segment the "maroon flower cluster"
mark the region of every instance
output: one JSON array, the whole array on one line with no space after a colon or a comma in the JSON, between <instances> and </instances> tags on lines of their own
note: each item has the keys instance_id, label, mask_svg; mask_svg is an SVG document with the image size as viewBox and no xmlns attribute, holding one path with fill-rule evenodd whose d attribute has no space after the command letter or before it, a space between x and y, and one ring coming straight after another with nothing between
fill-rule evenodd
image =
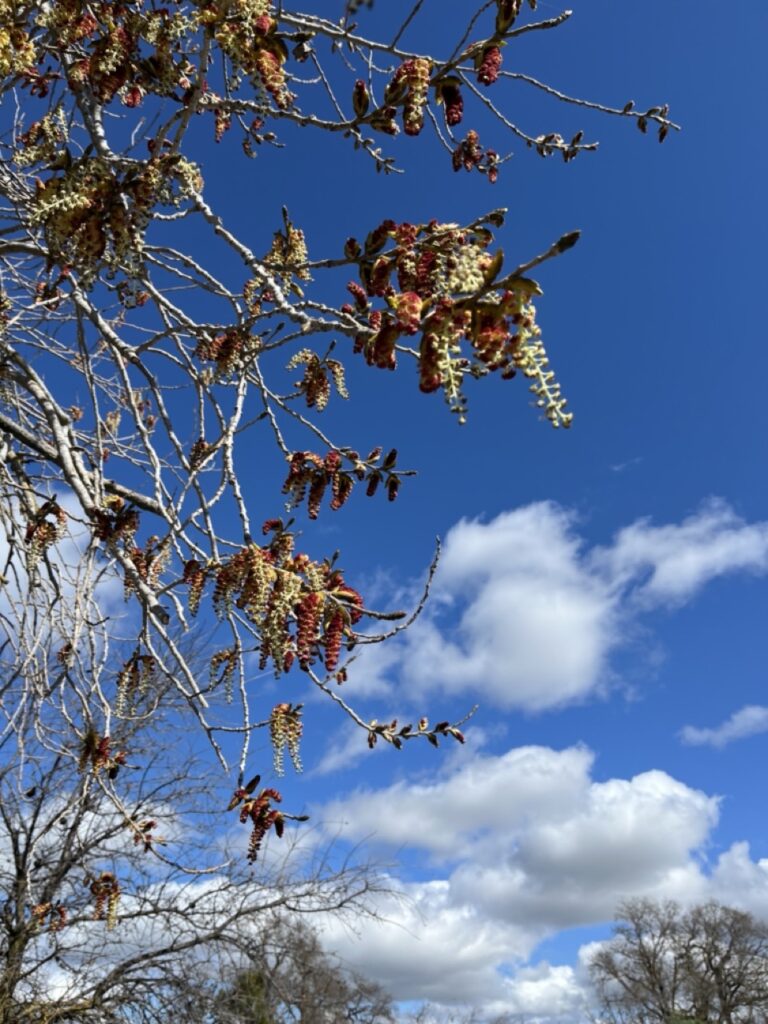
<instances>
[{"instance_id":1,"label":"maroon flower cluster","mask_svg":"<svg viewBox=\"0 0 768 1024\"><path fill-rule=\"evenodd\" d=\"M66 526L66 514L54 499L48 499L28 521L25 534L25 543L30 566L34 565L41 558L45 551L61 537Z\"/></svg>"},{"instance_id":2,"label":"maroon flower cluster","mask_svg":"<svg viewBox=\"0 0 768 1024\"><path fill-rule=\"evenodd\" d=\"M502 62L502 56L500 47L496 44L491 44L483 49L480 54L477 63L477 78L478 82L486 86L490 86L497 81Z\"/></svg>"},{"instance_id":3,"label":"maroon flower cluster","mask_svg":"<svg viewBox=\"0 0 768 1024\"><path fill-rule=\"evenodd\" d=\"M153 848L153 844L164 844L165 840L154 834L153 830L157 827L157 821L153 819L148 819L134 825L133 843L137 846L142 845L144 852L150 852Z\"/></svg>"},{"instance_id":4,"label":"maroon flower cluster","mask_svg":"<svg viewBox=\"0 0 768 1024\"><path fill-rule=\"evenodd\" d=\"M382 461L382 448L375 448L364 461L356 451L346 450L342 453L332 449L324 458L310 451L296 451L291 458L289 471L282 492L290 495L290 507L295 508L307 500L309 519L317 519L324 495L330 489L331 494L330 508L335 512L346 503L355 483L367 481L366 495L374 496L380 482L385 481L389 500L395 500L400 484L400 471L396 470L397 451L393 448ZM370 362L380 358L383 364L394 366L394 343L401 333L417 333L421 317L415 313L415 303L421 309L421 299L414 295L412 299L404 303L399 322L378 330L375 342L366 354ZM371 315L372 324L380 323L381 314L374 311ZM348 463L348 469L342 469L342 458ZM387 348L389 336L392 340L391 348Z\"/></svg>"},{"instance_id":5,"label":"maroon flower cluster","mask_svg":"<svg viewBox=\"0 0 768 1024\"><path fill-rule=\"evenodd\" d=\"M264 48L257 51L255 59L255 65L265 89L272 97L277 107L284 110L290 105L292 97L286 88L285 75L280 58L276 53L269 49Z\"/></svg>"},{"instance_id":6,"label":"maroon flower cluster","mask_svg":"<svg viewBox=\"0 0 768 1024\"><path fill-rule=\"evenodd\" d=\"M113 755L111 751L111 738L107 736L100 736L93 730L88 730L82 744L79 762L79 770L83 772L90 768L95 775L106 769L109 780L113 780L117 777L120 768L126 763L127 752L123 750L117 752Z\"/></svg>"},{"instance_id":7,"label":"maroon flower cluster","mask_svg":"<svg viewBox=\"0 0 768 1024\"><path fill-rule=\"evenodd\" d=\"M283 486L283 493L291 495L290 504L294 507L300 505L307 497L309 518L314 520L318 517L322 501L329 486L332 496L330 504L333 510L338 510L346 503L352 491L354 480L349 473L342 471L342 458L338 451L330 450L324 458L310 451L297 451L292 456L288 475Z\"/></svg>"},{"instance_id":8,"label":"maroon flower cluster","mask_svg":"<svg viewBox=\"0 0 768 1024\"><path fill-rule=\"evenodd\" d=\"M87 83L101 103L110 103L118 93L127 107L139 106L146 92L167 96L175 89L188 87L185 61L174 41L183 25L183 16L170 12L168 8L141 10L140 5L114 4L91 5L78 0L61 0L44 13L43 22L60 44L70 49L67 73L69 87L76 93ZM32 83L33 89L39 86L39 74Z\"/></svg>"},{"instance_id":9,"label":"maroon flower cluster","mask_svg":"<svg viewBox=\"0 0 768 1024\"><path fill-rule=\"evenodd\" d=\"M252 336L243 328L236 326L219 333L212 338L201 340L197 345L194 351L195 356L204 361L216 363L216 377L224 377L230 375L242 366L244 361L253 353L258 345L258 339Z\"/></svg>"},{"instance_id":10,"label":"maroon flower cluster","mask_svg":"<svg viewBox=\"0 0 768 1024\"><path fill-rule=\"evenodd\" d=\"M111 544L121 541L127 544L131 542L139 527L139 513L118 496L107 496L104 508L95 510L92 514L93 529L95 538Z\"/></svg>"},{"instance_id":11,"label":"maroon flower cluster","mask_svg":"<svg viewBox=\"0 0 768 1024\"><path fill-rule=\"evenodd\" d=\"M311 663L314 648L319 636L324 595L317 591L313 591L306 594L296 606L296 655L299 661L300 668L306 671Z\"/></svg>"},{"instance_id":12,"label":"maroon flower cluster","mask_svg":"<svg viewBox=\"0 0 768 1024\"><path fill-rule=\"evenodd\" d=\"M188 563L187 578L190 586L200 587L200 574L214 577L213 607L220 618L234 607L246 615L260 633L260 667L264 668L271 659L276 675L289 670L296 657L302 669L308 670L317 654L321 654L329 672L336 669L342 644L355 645L355 636L351 628L362 618L364 604L361 595L346 583L342 573L328 562L314 563L303 553L293 554L294 536L285 530L281 520L268 520L264 525L264 532L274 534L269 548L250 543L218 566L203 568L197 564ZM239 652L234 648L214 656L218 666L231 657L233 669Z\"/></svg>"},{"instance_id":13,"label":"maroon flower cluster","mask_svg":"<svg viewBox=\"0 0 768 1024\"><path fill-rule=\"evenodd\" d=\"M53 904L50 902L44 902L32 906L32 918L37 928L44 927L47 920L50 932L55 932L59 931L66 926L68 919L67 911L66 907L61 904Z\"/></svg>"},{"instance_id":14,"label":"maroon flower cluster","mask_svg":"<svg viewBox=\"0 0 768 1024\"><path fill-rule=\"evenodd\" d=\"M157 669L155 657L147 654L143 655L135 651L132 656L124 663L117 677L118 705L118 712L121 712L134 703L139 695L145 692L155 677ZM108 758L109 745L107 740L106 753Z\"/></svg>"},{"instance_id":15,"label":"maroon flower cluster","mask_svg":"<svg viewBox=\"0 0 768 1024\"><path fill-rule=\"evenodd\" d=\"M362 246L354 239L348 239L344 253L358 265L359 281L351 281L347 286L355 301L343 308L367 328L356 335L353 349L363 354L369 365L384 369L395 369L400 339L421 334L418 350L419 388L427 393L442 389L451 408L463 419L466 403L460 387L467 373L477 376L498 371L505 380L513 377L521 364L520 346L536 332L529 301L539 288L534 282L521 279L506 290L492 289L502 265L502 252L493 255L487 251L493 236L482 224L464 230L454 225L395 223L388 219L369 234ZM456 167L480 167L495 176L495 152L482 150L477 134L471 130L454 155ZM497 227L501 217L494 215L487 223ZM539 372L526 363L526 377ZM374 308L374 299L384 299L384 305ZM398 483L391 482L394 494Z\"/></svg>"},{"instance_id":16,"label":"maroon flower cluster","mask_svg":"<svg viewBox=\"0 0 768 1024\"><path fill-rule=\"evenodd\" d=\"M264 838L273 826L277 837L282 838L284 831L284 818L282 813L272 807L272 801L278 803L282 801L282 796L277 790L270 788L265 788L255 797L249 797L245 799L240 810L239 819L241 823L251 822L252 828L248 849L247 858L250 863L255 863Z\"/></svg>"},{"instance_id":17,"label":"maroon flower cluster","mask_svg":"<svg viewBox=\"0 0 768 1024\"><path fill-rule=\"evenodd\" d=\"M445 119L446 123L449 127L453 127L457 125L462 121L463 113L463 97L457 80L447 80L441 85L440 95L445 108Z\"/></svg>"},{"instance_id":18,"label":"maroon flower cluster","mask_svg":"<svg viewBox=\"0 0 768 1024\"><path fill-rule=\"evenodd\" d=\"M370 102L370 96L365 80L359 79L355 83L353 89L353 97L352 99L354 112L357 117L364 117L368 110Z\"/></svg>"},{"instance_id":19,"label":"maroon flower cluster","mask_svg":"<svg viewBox=\"0 0 768 1024\"><path fill-rule=\"evenodd\" d=\"M120 886L117 878L112 872L104 871L96 878L90 880L89 889L95 900L93 919L97 921L103 920L106 915L108 928L112 928L116 921L117 909L120 896Z\"/></svg>"},{"instance_id":20,"label":"maroon flower cluster","mask_svg":"<svg viewBox=\"0 0 768 1024\"><path fill-rule=\"evenodd\" d=\"M490 183L494 184L498 178L498 154L492 149L483 150L480 145L478 133L473 130L469 130L465 138L453 152L452 161L454 171L465 170L470 171L476 168L487 175Z\"/></svg>"}]
</instances>

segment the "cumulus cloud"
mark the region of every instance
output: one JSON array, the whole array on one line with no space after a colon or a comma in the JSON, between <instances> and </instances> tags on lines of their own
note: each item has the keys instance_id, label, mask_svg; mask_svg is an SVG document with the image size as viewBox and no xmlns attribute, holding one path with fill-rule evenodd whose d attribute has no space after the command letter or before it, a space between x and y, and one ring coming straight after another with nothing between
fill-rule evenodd
<instances>
[{"instance_id":1,"label":"cumulus cloud","mask_svg":"<svg viewBox=\"0 0 768 1024\"><path fill-rule=\"evenodd\" d=\"M314 812L336 836L353 843L368 838L382 850L406 849L427 859L426 880L408 882L392 879L393 895L376 897L380 922L361 922L357 933L331 919L325 922L325 942L351 966L385 984L399 1000L427 1000L445 1007L470 1005L489 1018L502 1014L525 1014L537 1021L578 1020L589 997L585 965L598 945L587 942L574 965L534 961L540 942L567 928L596 925L612 919L617 905L624 899L641 896L690 904L712 899L743 908L768 919L768 859L754 861L746 843L735 843L709 866L706 854L719 816L719 798L692 787L662 771L652 769L629 778L595 778L593 753L581 745L560 750L528 745L495 756L482 749L465 752L441 778L426 783L398 781L383 789L363 788Z\"/></svg>"},{"instance_id":2,"label":"cumulus cloud","mask_svg":"<svg viewBox=\"0 0 768 1024\"><path fill-rule=\"evenodd\" d=\"M727 720L713 728L698 727L687 725L682 729L680 735L683 742L689 745L708 745L720 749L735 740L744 738L768 731L768 707L757 705L748 705L733 713Z\"/></svg>"},{"instance_id":3,"label":"cumulus cloud","mask_svg":"<svg viewBox=\"0 0 768 1024\"><path fill-rule=\"evenodd\" d=\"M735 843L719 857L712 875L712 896L721 902L754 914L764 920L768 921L768 858L762 858L756 861L751 858L749 844L743 841Z\"/></svg>"},{"instance_id":4,"label":"cumulus cloud","mask_svg":"<svg viewBox=\"0 0 768 1024\"><path fill-rule=\"evenodd\" d=\"M729 901L730 892L747 894L761 876L768 908L768 864L754 864L744 850L722 856L709 877L702 857L718 819L719 800L659 770L646 771L628 779L595 779L593 754L581 745L560 750L528 745L496 756L480 751L470 752L440 779L427 783L396 782L383 789L361 788L346 798L330 802L314 814L343 839L353 842L369 837L383 849L419 851L433 865L429 881L395 883L398 899L383 899L377 907L384 920L355 936L329 921L325 940L352 965L386 984L399 999L424 999L452 1005L468 1002L494 1013L528 1013L537 1018L573 1013L585 996L577 967L529 963L539 942L565 928L610 921L618 903L629 897L675 898L685 903L715 897Z\"/></svg>"},{"instance_id":5,"label":"cumulus cloud","mask_svg":"<svg viewBox=\"0 0 768 1024\"><path fill-rule=\"evenodd\" d=\"M552 502L541 502L503 513L490 521L462 520L448 532L431 602L421 619L398 641L361 659L359 691L380 696L399 673L408 678L408 694L419 695L438 688L443 694L475 691L499 707L539 711L582 700L611 681L610 657L631 635L640 615L658 606L684 603L714 578L734 572L768 573L768 523L746 523L723 501L711 500L679 524L656 525L644 518L619 531L609 545L590 547L579 533L575 515Z\"/></svg>"},{"instance_id":6,"label":"cumulus cloud","mask_svg":"<svg viewBox=\"0 0 768 1024\"><path fill-rule=\"evenodd\" d=\"M400 781L380 790L360 789L345 799L327 803L321 813L342 837L354 842L371 835L381 845L423 850L433 863L447 865L452 895L461 902L483 907L484 915L535 929L567 926L607 919L620 899L633 893L668 889L685 890L700 874L692 852L702 846L718 818L718 799L690 787L661 771L648 771L627 779L595 780L592 775L594 755L583 746L558 750L528 745L498 756L478 754L459 763L445 778L425 784Z\"/></svg>"},{"instance_id":7,"label":"cumulus cloud","mask_svg":"<svg viewBox=\"0 0 768 1024\"><path fill-rule=\"evenodd\" d=\"M540 503L500 515L488 524L463 520L448 532L437 584L435 608L410 636L406 635L408 676L424 690L437 686L455 691L474 686L501 706L517 706L535 710L564 703L583 695L603 677L606 661L616 630L614 601L604 582L583 562L581 541L574 533L572 516L552 503ZM445 621L458 617L456 628L446 627Z\"/></svg>"},{"instance_id":8,"label":"cumulus cloud","mask_svg":"<svg viewBox=\"0 0 768 1024\"><path fill-rule=\"evenodd\" d=\"M502 999L504 992L503 980L496 970L498 963L510 963L523 956L530 947L530 938L525 929L485 917L477 907L454 900L449 880L439 879L422 883L405 884L392 879L394 894L390 897L379 897L373 906L382 919L378 922L361 921L358 931L352 932L333 916L323 922L323 941L350 966L381 983L399 1000L424 1000L451 1005L469 1003L478 1006L493 998Z\"/></svg>"},{"instance_id":9,"label":"cumulus cloud","mask_svg":"<svg viewBox=\"0 0 768 1024\"><path fill-rule=\"evenodd\" d=\"M427 851L435 860L454 859L465 856L500 833L521 828L535 816L539 820L556 820L567 815L585 788L594 756L584 747L575 747L560 751L531 746L514 749L501 756L466 757L446 778L423 784L400 781L380 790L360 789L347 798L327 803L322 810L323 819L332 822L341 830L339 835L354 841L374 833L378 842L394 847L407 845Z\"/></svg>"},{"instance_id":10,"label":"cumulus cloud","mask_svg":"<svg viewBox=\"0 0 768 1024\"><path fill-rule=\"evenodd\" d=\"M537 1020L558 1018L572 1020L584 1019L581 1011L589 1004L589 996L584 981L570 965L553 965L544 961L533 966L520 968L511 978L505 979L505 998L487 1007L492 1014L496 1013L500 1016L514 1014Z\"/></svg>"},{"instance_id":11,"label":"cumulus cloud","mask_svg":"<svg viewBox=\"0 0 768 1024\"><path fill-rule=\"evenodd\" d=\"M580 745L560 750L530 745L493 756L484 747L465 749L429 781L396 781L384 789L362 788L315 811L333 833L353 843L372 837L383 851L405 850L423 866L420 881L396 883L397 899L380 903L383 921L354 936L328 923L327 941L353 966L387 984L398 999L426 999L448 1007L469 1004L488 1016L522 1013L537 1021L582 1020L588 995L585 968L593 943L574 965L535 961L539 943L564 929L605 923L623 899L640 896L691 903L716 899L768 917L768 861L756 861L745 844L737 843L712 861L708 854L719 814L719 799L656 769L625 779L596 776L593 752ZM768 523L747 524L725 503L712 500L681 522L661 525L642 519L617 532L608 545L588 544L576 515L549 501L506 512L487 522L463 520L448 531L430 605L416 625L382 655L361 658L365 690L371 695L391 694L400 678L417 699L432 690L464 697L473 690L499 708L539 711L583 700L613 681L612 657L637 631L644 613L689 602L709 582L728 573L768 574ZM768 727L768 708L750 707L711 731L686 727L684 740L718 745Z\"/></svg>"}]
</instances>

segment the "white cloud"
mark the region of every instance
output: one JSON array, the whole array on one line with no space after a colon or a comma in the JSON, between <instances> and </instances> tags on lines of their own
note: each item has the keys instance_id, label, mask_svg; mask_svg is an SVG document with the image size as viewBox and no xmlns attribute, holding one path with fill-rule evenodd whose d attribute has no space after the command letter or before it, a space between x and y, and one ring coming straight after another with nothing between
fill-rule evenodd
<instances>
[{"instance_id":1,"label":"white cloud","mask_svg":"<svg viewBox=\"0 0 768 1024\"><path fill-rule=\"evenodd\" d=\"M355 969L385 985L398 1000L425 1000L449 1005L467 1003L480 1005L495 997L503 998L503 979L496 971L496 964L510 962L525 955L530 946L530 938L524 929L485 918L476 907L454 900L449 881L443 880L404 885L393 880L396 891L392 898L379 898L374 907L383 917L378 923L361 922L358 932L352 932L332 916L323 923L324 943Z\"/></svg>"},{"instance_id":2,"label":"white cloud","mask_svg":"<svg viewBox=\"0 0 768 1024\"><path fill-rule=\"evenodd\" d=\"M462 521L448 533L437 586L438 614L441 599L453 605L460 618L452 641L440 627L437 613L408 639L408 674L425 689L437 684L456 691L474 683L499 704L536 710L576 699L602 678L615 627L613 600L606 586L583 563L581 541L574 535L572 517L553 503L540 503L500 515L490 523Z\"/></svg>"},{"instance_id":3,"label":"white cloud","mask_svg":"<svg viewBox=\"0 0 768 1024\"><path fill-rule=\"evenodd\" d=\"M752 860L747 843L735 843L708 867L706 855L719 814L719 798L691 787L660 770L649 770L629 778L595 779L593 754L582 746L559 750L529 745L495 757L483 751L467 752L440 780L424 783L397 782L383 789L360 789L345 799L331 802L319 812L340 837L354 843L368 836L382 848L426 854L433 866L429 880L409 883L393 880L394 896L378 898L379 922L362 922L354 934L332 920L325 922L325 941L353 967L385 984L398 999L431 1001L444 1007L471 1006L489 1018L502 1014L525 1014L537 1021L577 1020L589 997L585 966L596 945L587 942L574 965L530 961L542 940L566 928L600 924L611 919L620 901L638 896L692 903L715 899L768 918L768 860Z\"/></svg>"},{"instance_id":4,"label":"white cloud","mask_svg":"<svg viewBox=\"0 0 768 1024\"><path fill-rule=\"evenodd\" d=\"M504 1015L517 1014L539 1020L556 1018L581 1019L580 1012L588 1002L588 995L575 970L570 965L552 965L545 961L532 966L519 969L512 978L506 979L504 999L488 1008L492 1014Z\"/></svg>"},{"instance_id":5,"label":"white cloud","mask_svg":"<svg viewBox=\"0 0 768 1024\"><path fill-rule=\"evenodd\" d=\"M534 961L540 941L570 927L586 927L610 920L622 899L640 896L691 903L717 899L768 917L768 861L754 861L746 844L736 843L711 863L707 855L719 814L719 799L656 769L627 778L596 778L592 752L580 746L559 750L529 745L493 757L483 748L464 750L429 781L398 781L384 789L362 788L318 811L340 837L354 843L370 837L384 850L406 849L426 867L426 880L396 886L406 905L387 900L378 907L386 921L363 928L358 938L329 925L328 940L351 965L388 985L398 999L429 999L445 1008L469 1005L485 1016L523 1014L536 1021L582 1020L588 996L584 966L593 944L586 944L576 965ZM746 524L724 502L710 501L680 523L656 525L643 519L619 531L608 545L590 546L573 514L549 501L504 513L489 522L461 521L448 533L431 603L418 623L386 651L386 660L361 659L365 692L381 694L402 677L404 694L421 699L428 690L466 696L474 690L499 707L539 711L586 698L612 682L611 656L636 633L645 612L691 600L705 584L727 573L768 573L768 523ZM684 737L695 742L722 742L768 727L768 708L752 707L713 730L686 729Z\"/></svg>"},{"instance_id":6,"label":"white cloud","mask_svg":"<svg viewBox=\"0 0 768 1024\"><path fill-rule=\"evenodd\" d=\"M541 747L521 747L500 756L479 756L463 758L453 773L438 781L425 784L397 782L385 789L375 790L362 789L345 799L328 803L322 809L323 819L337 823L342 837L356 840L375 833L377 840L393 847L407 845L425 850L438 859L464 857L490 836L523 828L532 817L542 820L559 820L566 816L585 790L593 758L587 748L575 747L560 752Z\"/></svg>"},{"instance_id":7,"label":"white cloud","mask_svg":"<svg viewBox=\"0 0 768 1024\"><path fill-rule=\"evenodd\" d=\"M433 862L453 867L448 876L453 899L481 908L484 914L536 932L609 918L617 902L630 894L674 891L683 897L698 886L701 871L692 853L704 844L718 817L718 799L688 786L661 771L647 771L629 779L593 780L593 754L581 746L558 751L543 747L521 747L500 756L471 755L444 779L426 784L399 782L380 790L361 789L345 799L326 804L321 814L345 838L354 842L370 836L381 845L424 850Z\"/></svg>"},{"instance_id":8,"label":"white cloud","mask_svg":"<svg viewBox=\"0 0 768 1024\"><path fill-rule=\"evenodd\" d=\"M434 865L430 881L396 884L398 899L383 900L376 906L385 921L363 925L357 937L328 921L326 939L352 966L388 985L398 999L425 999L451 1006L468 1002L490 1014L526 1013L536 1018L574 1015L585 998L578 967L527 963L541 940L563 929L609 921L619 901L634 896L677 899L684 903L712 898L746 897L760 877L768 911L768 864L753 864L747 852L735 849L722 857L709 878L702 857L718 818L719 800L658 770L646 771L628 779L595 780L592 753L581 746L559 750L529 745L498 756L467 752L442 779L428 783L397 782L383 790L363 789L316 812L340 838L353 842L369 837L384 848L424 852Z\"/></svg>"},{"instance_id":9,"label":"white cloud","mask_svg":"<svg viewBox=\"0 0 768 1024\"><path fill-rule=\"evenodd\" d=\"M630 895L669 896L685 899L701 891L702 877L694 852L703 845L717 819L717 800L687 786L661 771L648 771L629 779L587 784L578 803L558 818L538 818L518 834L515 847L496 859L462 864L451 877L458 896L479 901L487 913L528 922L552 930L610 919L618 902Z\"/></svg>"},{"instance_id":10,"label":"white cloud","mask_svg":"<svg viewBox=\"0 0 768 1024\"><path fill-rule=\"evenodd\" d=\"M768 522L746 524L724 500L711 499L696 513L684 519L682 523L656 526L646 519L640 520L619 532L610 548L603 549L598 554L617 584L626 586L636 583L635 598L649 604L685 601L711 580L731 572L744 571L762 574L768 572ZM643 572L648 574L647 580L641 583Z\"/></svg>"},{"instance_id":11,"label":"white cloud","mask_svg":"<svg viewBox=\"0 0 768 1024\"><path fill-rule=\"evenodd\" d=\"M387 645L386 654L365 651L349 685L353 693L381 694L400 672L407 681L407 693L416 697L436 688L444 693L477 692L497 706L538 711L584 699L611 682L610 656L632 636L639 615L656 606L688 601L708 582L729 572L768 573L768 523L745 524L725 502L712 500L678 524L656 525L642 519L621 530L609 545L590 548L577 531L575 516L552 502L541 502L506 512L487 522L461 520L447 535L431 601L421 619L399 640Z\"/></svg>"},{"instance_id":12,"label":"white cloud","mask_svg":"<svg viewBox=\"0 0 768 1024\"><path fill-rule=\"evenodd\" d=\"M720 749L735 740L751 736L768 731L768 707L757 705L748 705L733 713L727 720L713 728L705 728L688 725L681 730L680 736L684 743L691 745L708 745Z\"/></svg>"},{"instance_id":13,"label":"white cloud","mask_svg":"<svg viewBox=\"0 0 768 1024\"><path fill-rule=\"evenodd\" d=\"M751 859L749 844L745 842L736 842L720 856L712 875L713 897L721 902L752 913L764 920L768 921L768 858L762 858L756 861Z\"/></svg>"}]
</instances>

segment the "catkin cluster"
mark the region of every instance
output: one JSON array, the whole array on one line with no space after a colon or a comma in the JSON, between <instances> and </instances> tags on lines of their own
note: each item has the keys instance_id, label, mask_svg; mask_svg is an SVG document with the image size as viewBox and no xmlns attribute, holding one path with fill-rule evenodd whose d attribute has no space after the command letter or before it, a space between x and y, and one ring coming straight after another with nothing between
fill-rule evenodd
<instances>
[{"instance_id":1,"label":"catkin cluster","mask_svg":"<svg viewBox=\"0 0 768 1024\"><path fill-rule=\"evenodd\" d=\"M270 736L273 749L273 764L275 773L279 776L284 775L284 754L286 747L296 772L301 772L303 768L300 753L300 741L303 729L301 717L302 706L288 703L279 703L273 710L270 717Z\"/></svg>"},{"instance_id":2,"label":"catkin cluster","mask_svg":"<svg viewBox=\"0 0 768 1024\"><path fill-rule=\"evenodd\" d=\"M564 411L565 402L547 362L530 297L541 292L535 282L522 278L510 280L507 287L494 288L503 260L502 252L489 253L492 232L484 223L468 228L434 222L424 225L398 224L388 219L369 234L362 246L354 238L346 242L345 255L357 263L360 280L347 285L355 303L344 306L344 311L359 318L366 328L356 337L355 350L363 353L368 364L383 369L395 369L401 338L421 334L418 350L419 388L426 393L442 390L450 407L463 423L467 412L463 383L468 374L475 377L498 371L503 378L512 378L518 369L533 379L537 404L553 426L569 426L572 416ZM488 158L480 150L464 156L472 162ZM502 216L496 215L488 223L498 227Z\"/></svg>"}]
</instances>

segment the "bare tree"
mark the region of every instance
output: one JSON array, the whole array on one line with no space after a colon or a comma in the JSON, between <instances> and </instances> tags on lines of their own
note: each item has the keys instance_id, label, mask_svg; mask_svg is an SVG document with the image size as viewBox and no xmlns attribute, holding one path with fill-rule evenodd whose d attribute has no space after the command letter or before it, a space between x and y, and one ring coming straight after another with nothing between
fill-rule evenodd
<instances>
[{"instance_id":1,"label":"bare tree","mask_svg":"<svg viewBox=\"0 0 768 1024\"><path fill-rule=\"evenodd\" d=\"M274 914L366 912L367 897L380 886L375 873L362 865L330 866L322 850L297 850L290 811L279 808L280 792L249 780L247 799L231 800L231 784L202 761L197 737L178 730L185 709L171 680L147 664L123 695L113 687L121 649L132 642L131 620L109 615L117 595L88 541L75 531L54 543L33 570L13 542L16 519L4 523L8 543L0 611L0 886L4 896L0 916L0 1024L161 1024L176 1012L192 974L215 987L226 973L242 966ZM187 637L174 639L187 664L199 670L202 646ZM268 832L288 830L286 849L264 845Z\"/></svg>"},{"instance_id":2,"label":"bare tree","mask_svg":"<svg viewBox=\"0 0 768 1024\"><path fill-rule=\"evenodd\" d=\"M287 123L337 135L381 171L395 169L385 143L402 128L409 138L434 129L454 169L481 172L493 182L506 158L481 142L464 104L543 157L558 153L567 161L597 147L579 131L573 138L527 132L502 114L504 89L514 82L581 109L593 109L666 134L673 126L666 107L607 106L582 100L502 66L505 44L558 28L572 12L536 21L534 0L495 0L456 25L454 47L444 54L424 55L405 45L422 1L393 10L387 39L366 38L353 2L340 21L262 0L193 0L159 8L146 4L22 3L1 0L0 94L6 102L0 189L0 333L2 495L10 545L53 602L58 584L54 541L75 522L85 537L78 553L82 570L117 579L136 603L131 640L111 688L80 696L101 711L94 728L100 740L151 677L167 680L226 768L230 762L221 744L222 704L231 698L241 706L239 771L242 784L253 728L270 726L278 746L300 731L300 707L259 708L248 687L250 655L277 674L296 668L370 736L400 746L407 740L460 734L456 726L410 728L369 721L349 706L336 687L349 669L341 655L396 630L352 587L334 558L312 558L298 550L278 499L265 500L242 469L275 453L288 464L283 494L313 520L325 504L338 511L358 484L393 499L408 472L384 442L367 456L320 426L325 404L347 396L343 364L357 353L375 370L413 360L422 392L441 391L460 420L466 415L465 377L526 377L537 406L554 427L572 420L545 352L533 302L540 289L529 272L573 246L579 233L568 233L538 255L506 268L492 238L505 219L499 208L466 224L363 224L360 239L330 241L330 258L310 258L304 233L280 206L289 196L260 198L272 238L241 238L218 212L196 162L202 152L189 128L197 113L210 120L212 144L239 136L246 155L269 150ZM189 665L176 639L198 612L220 620L209 653L210 682ZM61 641L74 658L87 638L82 631ZM346 295L338 292L338 268L351 278ZM332 271L325 289L314 280Z\"/></svg>"},{"instance_id":3,"label":"bare tree","mask_svg":"<svg viewBox=\"0 0 768 1024\"><path fill-rule=\"evenodd\" d=\"M648 900L632 900L621 905L613 939L597 952L591 963L591 974L606 1020L636 1024L670 1024L687 1021L703 1024L755 1024L764 1020L768 1011L768 928L747 913L711 902L684 912L675 902L658 903Z\"/></svg>"},{"instance_id":4,"label":"bare tree","mask_svg":"<svg viewBox=\"0 0 768 1024\"><path fill-rule=\"evenodd\" d=\"M360 4L350 0L340 21L265 0L180 0L178 4L0 1L0 573L3 870L9 894L3 913L5 974L0 990L0 1021L165 1020L175 987L197 949L240 947L240 925L259 909L324 900L317 874L297 882L264 874L255 889L226 857L211 860L197 842L200 817L226 805L207 772L188 774L175 743L193 725L236 788L228 810L251 830L246 859L255 861L267 834L280 834L290 820L275 789L262 787L249 755L255 730L269 730L279 775L285 750L299 768L303 704L267 701L253 683L258 671L299 672L374 742L462 740L461 722L378 723L351 706L340 689L358 649L396 634L414 617L371 608L333 556L313 557L300 549L283 505L308 521L342 508L356 488L394 498L410 472L386 440L366 455L322 424L326 404L348 398L344 364L357 357L377 371L410 362L422 393L441 393L460 422L466 418L465 380L494 374L525 379L539 411L555 428L572 422L537 326L535 269L573 247L579 233L570 231L534 257L507 264L495 241L506 212L495 208L468 223L364 223L358 238L327 240L329 253L318 259L278 195L258 198L268 234L248 237L225 220L200 171L201 143L191 124L209 122L211 145L239 140L246 156L268 152L294 124L335 136L373 170L396 170L387 142L401 129L410 138L432 129L447 153L447 172L477 172L494 182L506 158L471 126L473 116L544 157L574 158L597 147L580 131L570 138L526 131L503 114L503 91L514 82L584 111L592 109L664 135L674 127L666 107L609 106L582 100L503 66L503 46L562 26L571 13L538 19L535 0L486 2L455 28L455 46L427 55L407 43L424 0L399 6L384 39L365 35ZM328 907L362 897L366 880L331 879ZM267 499L253 469L284 464L283 493ZM187 642L197 615L206 637L204 652ZM122 944L94 941L114 921Z\"/></svg>"},{"instance_id":5,"label":"bare tree","mask_svg":"<svg viewBox=\"0 0 768 1024\"><path fill-rule=\"evenodd\" d=\"M215 1024L287 1024L294 1021L304 1024L382 1024L393 1021L394 1015L391 998L379 985L345 969L341 963L324 951L316 933L303 921L292 921L282 918L260 932L259 939L248 950L250 966L238 970L215 996L213 1018Z\"/></svg>"},{"instance_id":6,"label":"bare tree","mask_svg":"<svg viewBox=\"0 0 768 1024\"><path fill-rule=\"evenodd\" d=\"M374 874L363 866L331 869L320 853L269 849L256 874L244 862L242 838L235 817L229 830L221 826L227 790L211 783L210 773L178 746L173 760L162 756L162 744L154 730L147 730L135 756L141 767L118 763L118 778L113 767L78 766L76 759L44 750L29 731L23 763L7 763L0 779L0 884L6 897L0 915L0 1024L57 1024L60 1020L87 1024L157 1024L168 1020L189 980L206 977L214 988L223 976L246 964L266 934L278 934L277 911L293 921L299 913L365 913L366 899L379 887ZM127 728L122 739L135 739Z\"/></svg>"}]
</instances>

